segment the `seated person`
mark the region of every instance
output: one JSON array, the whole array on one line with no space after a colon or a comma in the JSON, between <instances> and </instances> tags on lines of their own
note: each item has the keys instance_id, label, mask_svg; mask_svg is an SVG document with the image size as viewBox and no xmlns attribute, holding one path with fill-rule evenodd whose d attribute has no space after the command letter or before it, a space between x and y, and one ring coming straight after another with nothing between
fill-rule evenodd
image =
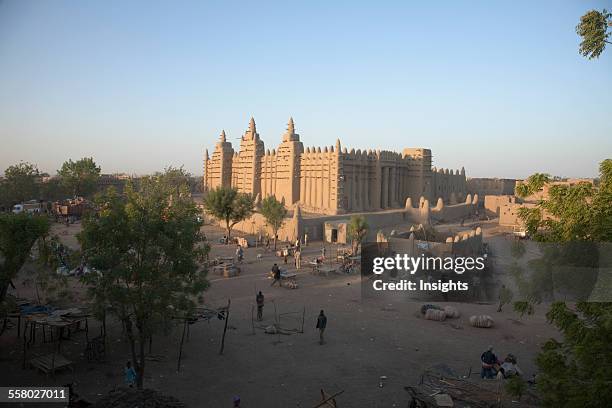
<instances>
[{"instance_id":1,"label":"seated person","mask_svg":"<svg viewBox=\"0 0 612 408\"><path fill-rule=\"evenodd\" d=\"M482 365L481 374L481 378L493 379L496 375L496 371L495 367L498 363L497 358L493 351L493 347L489 346L487 350L481 355L481 361Z\"/></svg>"},{"instance_id":2,"label":"seated person","mask_svg":"<svg viewBox=\"0 0 612 408\"><path fill-rule=\"evenodd\" d=\"M517 375L520 376L522 375L522 372L518 366L516 358L513 354L508 354L501 365L499 370L502 374L504 378L509 378Z\"/></svg>"}]
</instances>

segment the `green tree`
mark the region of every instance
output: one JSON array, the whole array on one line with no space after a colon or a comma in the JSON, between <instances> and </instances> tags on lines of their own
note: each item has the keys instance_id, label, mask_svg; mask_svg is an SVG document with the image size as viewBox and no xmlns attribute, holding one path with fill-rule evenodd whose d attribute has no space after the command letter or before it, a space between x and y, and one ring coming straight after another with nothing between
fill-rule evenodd
<instances>
[{"instance_id":1,"label":"green tree","mask_svg":"<svg viewBox=\"0 0 612 408\"><path fill-rule=\"evenodd\" d=\"M536 360L539 369L538 386L543 398L543 405L547 407L605 407L612 398L612 349L609 344L612 337L612 303L596 303L582 300L572 304L554 302L547 314L548 320L558 328L562 335L562 340L550 339L544 345ZM535 208L521 211L519 215L525 220L537 241L557 244L549 246L541 259L535 260L545 269L554 271L559 266L550 260L562 259L562 263L571 263L579 267L584 266L591 268L610 268L610 260L600 256L601 251L609 251L612 234L612 160L606 159L600 165L599 186L588 183L581 183L574 185L550 185L548 196L540 201ZM574 274L567 279L577 286L583 280L592 281L592 277ZM529 312L533 310L531 301L520 301L517 306ZM544 187L533 184L527 189L538 190ZM608 297L610 292L608 287L606 293Z\"/></svg>"},{"instance_id":2,"label":"green tree","mask_svg":"<svg viewBox=\"0 0 612 408\"><path fill-rule=\"evenodd\" d=\"M348 234L352 242L352 250L353 254L356 254L359 246L365 238L369 227L364 217L359 215L353 215L350 219L348 227Z\"/></svg>"},{"instance_id":3,"label":"green tree","mask_svg":"<svg viewBox=\"0 0 612 408\"><path fill-rule=\"evenodd\" d=\"M185 170L182 166L177 168L172 166L166 167L163 173L155 174L160 177L161 177L162 181L172 187L174 194L179 194L181 189L186 187L188 192L191 192L191 174Z\"/></svg>"},{"instance_id":4,"label":"green tree","mask_svg":"<svg viewBox=\"0 0 612 408\"><path fill-rule=\"evenodd\" d=\"M69 160L63 163L62 167L58 172L62 185L75 197L79 196L88 197L95 193L100 175L101 169L94 161L93 158L83 158L76 161Z\"/></svg>"},{"instance_id":5,"label":"green tree","mask_svg":"<svg viewBox=\"0 0 612 408\"><path fill-rule=\"evenodd\" d=\"M540 242L564 242L575 241L608 242L612 241L612 175L612 159L606 159L600 165L600 174L599 187L587 182L572 185L564 184L555 184L549 185L547 198L540 200L534 208L519 208L519 217L525 222L528 233ZM518 185L515 193L522 198L542 190L545 184L550 184L549 176L536 174L528 178L527 183Z\"/></svg>"},{"instance_id":6,"label":"green tree","mask_svg":"<svg viewBox=\"0 0 612 408\"><path fill-rule=\"evenodd\" d=\"M520 401L520 400L527 389L527 384L525 380L519 376L515 375L506 382L505 387L506 392Z\"/></svg>"},{"instance_id":7,"label":"green tree","mask_svg":"<svg viewBox=\"0 0 612 408\"><path fill-rule=\"evenodd\" d=\"M25 201L39 198L39 181L40 173L36 165L26 162L20 162L20 163L10 166L5 170L5 177L2 183L3 194L6 207L9 207L16 203L20 203Z\"/></svg>"},{"instance_id":8,"label":"green tree","mask_svg":"<svg viewBox=\"0 0 612 408\"><path fill-rule=\"evenodd\" d=\"M176 319L185 319L191 317L199 295L207 288L206 269L200 266L200 262L207 254L208 248L200 231L201 223L198 219L199 212L184 185L177 196L175 187L159 176L141 178L138 191L129 183L123 196L119 196L112 188L95 198L97 213L86 216L79 238L83 253L90 265L101 272L85 275L94 305L93 309L104 320L108 311L122 322L125 329L138 376L137 381L138 388L142 389L145 369L145 344L153 334L168 330Z\"/></svg>"},{"instance_id":9,"label":"green tree","mask_svg":"<svg viewBox=\"0 0 612 408\"><path fill-rule=\"evenodd\" d=\"M40 184L40 197L42 200L50 202L62 200L62 199L66 198L66 188L62 185L61 180L57 177L52 177L45 181Z\"/></svg>"},{"instance_id":10,"label":"green tree","mask_svg":"<svg viewBox=\"0 0 612 408\"><path fill-rule=\"evenodd\" d=\"M23 213L19 214L4 213L0 215L0 314L5 308L5 302L9 286L13 280L17 275L27 260L34 244L38 239L46 235L49 229L49 223L46 217L40 216L34 216Z\"/></svg>"},{"instance_id":11,"label":"green tree","mask_svg":"<svg viewBox=\"0 0 612 408\"><path fill-rule=\"evenodd\" d=\"M581 55L590 59L598 58L605 49L606 45L612 43L608 40L610 37L610 32L607 27L612 27L612 14L605 9L600 12L596 10L590 10L580 18L580 22L576 27L576 31L582 40L580 44L579 51Z\"/></svg>"},{"instance_id":12,"label":"green tree","mask_svg":"<svg viewBox=\"0 0 612 408\"><path fill-rule=\"evenodd\" d=\"M232 228L238 223L246 219L252 215L254 211L254 199L252 195L238 192L235 188L220 186L210 191L209 191L203 202L206 211L211 215L219 220L224 222L227 234L227 242L230 242Z\"/></svg>"},{"instance_id":13,"label":"green tree","mask_svg":"<svg viewBox=\"0 0 612 408\"><path fill-rule=\"evenodd\" d=\"M274 248L276 251L277 242L277 238L278 232L284 223L287 212L284 202L279 202L275 196L267 196L262 202L260 211L266 220L267 224L272 228L274 236Z\"/></svg>"}]
</instances>

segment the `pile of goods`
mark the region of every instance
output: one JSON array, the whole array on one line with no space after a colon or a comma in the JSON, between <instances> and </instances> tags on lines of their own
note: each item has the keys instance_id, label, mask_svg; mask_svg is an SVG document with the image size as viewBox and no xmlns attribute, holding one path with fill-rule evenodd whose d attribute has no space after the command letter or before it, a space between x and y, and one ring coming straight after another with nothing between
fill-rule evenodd
<instances>
[{"instance_id":1,"label":"pile of goods","mask_svg":"<svg viewBox=\"0 0 612 408\"><path fill-rule=\"evenodd\" d=\"M494 325L494 321L492 317L488 315L473 315L475 316L471 316L469 320L471 325L474 327L481 328L490 328Z\"/></svg>"}]
</instances>

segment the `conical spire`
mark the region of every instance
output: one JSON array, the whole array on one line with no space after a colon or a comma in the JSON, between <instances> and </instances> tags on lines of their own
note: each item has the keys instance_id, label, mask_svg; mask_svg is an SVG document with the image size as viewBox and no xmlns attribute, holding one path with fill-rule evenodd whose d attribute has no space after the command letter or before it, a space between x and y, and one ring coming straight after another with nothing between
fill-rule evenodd
<instances>
[{"instance_id":1,"label":"conical spire","mask_svg":"<svg viewBox=\"0 0 612 408\"><path fill-rule=\"evenodd\" d=\"M287 130L290 135L293 135L295 132L295 128L294 121L292 117L289 118L288 126Z\"/></svg>"},{"instance_id":2,"label":"conical spire","mask_svg":"<svg viewBox=\"0 0 612 408\"><path fill-rule=\"evenodd\" d=\"M253 117L250 118L249 127L249 133L250 131L252 135L255 135L256 131L256 127L255 122Z\"/></svg>"},{"instance_id":3,"label":"conical spire","mask_svg":"<svg viewBox=\"0 0 612 408\"><path fill-rule=\"evenodd\" d=\"M205 160L208 161L209 159L209 155L208 148L206 148L205 151Z\"/></svg>"},{"instance_id":4,"label":"conical spire","mask_svg":"<svg viewBox=\"0 0 612 408\"><path fill-rule=\"evenodd\" d=\"M339 152L341 151L341 145L340 140L341 139L337 138L336 143L336 151Z\"/></svg>"},{"instance_id":5,"label":"conical spire","mask_svg":"<svg viewBox=\"0 0 612 408\"><path fill-rule=\"evenodd\" d=\"M222 142L226 142L226 135L224 130L223 129L220 135L220 141Z\"/></svg>"}]
</instances>

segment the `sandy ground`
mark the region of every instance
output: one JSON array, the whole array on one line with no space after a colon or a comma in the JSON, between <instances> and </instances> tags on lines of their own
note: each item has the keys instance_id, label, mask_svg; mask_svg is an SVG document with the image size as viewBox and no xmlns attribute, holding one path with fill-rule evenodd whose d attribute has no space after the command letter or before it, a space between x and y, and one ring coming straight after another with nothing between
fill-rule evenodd
<instances>
[{"instance_id":1,"label":"sandy ground","mask_svg":"<svg viewBox=\"0 0 612 408\"><path fill-rule=\"evenodd\" d=\"M521 367L529 378L535 371L534 358L541 344L557 332L545 322L545 306L538 307L534 316L521 319L508 307L503 313L496 313L496 305L454 304L463 314L459 319L436 322L423 320L415 313L421 304L407 300L390 302L383 299L361 299L360 276L313 276L306 268L298 272L299 289L272 287L266 275L273 263L281 261L260 249L248 248L241 275L232 279L209 275L212 285L205 295L206 304L213 307L224 306L231 297L231 309L224 355L218 355L224 321L199 322L191 326L183 351L181 369L177 373L177 360L181 331L178 327L170 334L154 338L152 353L157 361L147 361L145 385L178 397L192 407L231 407L232 395L241 395L244 407L313 407L320 399L320 388L332 393L345 390L337 400L340 407L406 407L409 397L403 386L417 384L423 370L432 367L447 366L459 375L467 375L471 367L474 380L479 376L479 356L488 345L493 345L501 358L510 351L517 356ZM88 363L84 357L85 335L78 332L62 344L62 353L76 363L76 371L58 373L55 378L44 376L30 369L21 370L22 347L14 327L0 338L0 385L59 385L74 381L77 392L91 401L123 383L122 368L130 355L119 326L114 323L109 329L111 342L106 363ZM252 329L251 313L257 290L262 290L266 298L263 326L273 322L275 305L278 313L298 312L281 317L282 327L301 328L302 311L305 307L304 333L280 336L267 334L260 328ZM473 329L466 320L472 314L491 314L496 321L493 329ZM319 309L324 309L328 317L325 345L319 345L315 323ZM73 235L79 229L77 225L69 228L56 226L63 240L72 246L77 245ZM233 255L235 248L213 243L212 256ZM321 242L313 242L302 252L305 259L320 254ZM216 242L222 233L219 229L204 227L209 240ZM41 352L53 346L39 343L30 352ZM98 334L98 323L91 321L90 335ZM380 376L387 376L386 386L378 387ZM20 295L27 293L29 288L17 287Z\"/></svg>"}]
</instances>

